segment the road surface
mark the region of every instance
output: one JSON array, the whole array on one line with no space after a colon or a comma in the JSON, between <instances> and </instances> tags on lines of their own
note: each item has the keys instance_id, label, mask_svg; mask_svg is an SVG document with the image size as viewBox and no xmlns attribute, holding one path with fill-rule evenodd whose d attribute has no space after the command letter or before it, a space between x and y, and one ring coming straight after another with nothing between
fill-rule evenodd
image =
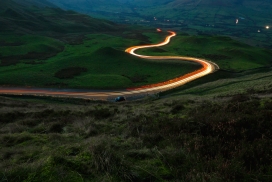
<instances>
[{"instance_id":1,"label":"road surface","mask_svg":"<svg viewBox=\"0 0 272 182\"><path fill-rule=\"evenodd\" d=\"M175 59L185 61L190 61L198 63L202 65L201 69L195 71L174 79L159 83L155 84L147 85L139 87L127 89L128 90L108 90L104 91L88 90L61 89L51 89L43 88L45 89L31 88L16 88L0 87L0 94L19 95L49 96L56 97L62 97L81 98L99 100L107 100L112 99L118 96L135 97L139 97L150 94L155 94L164 91L172 89L180 86L211 73L215 71L220 68L216 64L207 60L196 58L191 57L173 56L152 56L140 55L134 52L137 50L147 48L158 47L163 46L169 43L172 37L176 36L176 33L172 31L169 31L170 35L161 43L152 45L134 46L127 49L124 51L138 57L145 59L158 60L171 59Z\"/></svg>"}]
</instances>

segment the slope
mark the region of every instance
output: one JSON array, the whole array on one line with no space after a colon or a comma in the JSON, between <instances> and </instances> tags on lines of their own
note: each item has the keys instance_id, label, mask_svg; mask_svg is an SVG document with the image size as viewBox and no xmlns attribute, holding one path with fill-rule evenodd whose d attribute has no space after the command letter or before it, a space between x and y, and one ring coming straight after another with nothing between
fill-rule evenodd
<instances>
[{"instance_id":1,"label":"slope","mask_svg":"<svg viewBox=\"0 0 272 182\"><path fill-rule=\"evenodd\" d=\"M147 62L124 53L125 48L141 43L144 44L150 42L149 37L140 33L150 31L153 37L160 37L154 40L157 41L164 38L163 34L159 33L154 30L144 30L138 27L121 26L111 22L94 18L71 11L66 11L56 8L45 1L32 0L21 3L13 1L1 2L1 17L0 22L5 25L1 27L0 36L0 86L7 86L55 87L74 88L123 88L132 87L164 81L192 71L198 68L198 66L189 64L179 63Z\"/></svg>"},{"instance_id":2,"label":"slope","mask_svg":"<svg viewBox=\"0 0 272 182\"><path fill-rule=\"evenodd\" d=\"M88 16L79 14L75 12L69 11L65 11L56 7L50 3L46 1L31 0L27 1L14 1L11 0L7 1L0 1L0 21L1 25L0 32L8 32L13 31L16 33L33 33L35 32L51 34L54 33L64 33L97 32L115 30L115 24L109 21L92 18Z\"/></svg>"}]
</instances>

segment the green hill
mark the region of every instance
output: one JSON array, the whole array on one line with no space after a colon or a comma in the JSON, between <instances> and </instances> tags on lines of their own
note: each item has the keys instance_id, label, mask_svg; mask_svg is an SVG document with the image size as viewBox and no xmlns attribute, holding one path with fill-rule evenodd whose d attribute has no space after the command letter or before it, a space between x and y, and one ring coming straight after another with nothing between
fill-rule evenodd
<instances>
[{"instance_id":1,"label":"green hill","mask_svg":"<svg viewBox=\"0 0 272 182\"><path fill-rule=\"evenodd\" d=\"M200 66L184 63L177 63L147 62L123 52L128 47L139 44L146 44L150 42L157 42L164 39L164 34L159 34L153 29L145 29L138 27L123 26L104 20L94 18L71 11L65 11L56 7L45 1L33 1L18 2L20 1L1 1L1 16L0 20L2 24L0 32L0 85L13 86L52 87L77 88L126 88L165 81L192 71ZM149 36L144 35L142 32L150 32Z\"/></svg>"},{"instance_id":2,"label":"green hill","mask_svg":"<svg viewBox=\"0 0 272 182\"><path fill-rule=\"evenodd\" d=\"M9 2L13 1L17 3L26 7L29 6L45 7L57 8L58 7L46 0L23 0L25 1L17 0L7 0L7 2Z\"/></svg>"},{"instance_id":3,"label":"green hill","mask_svg":"<svg viewBox=\"0 0 272 182\"><path fill-rule=\"evenodd\" d=\"M61 182L104 181L182 181L186 182L197 181L271 181L272 167L272 98L272 51L242 43L229 37L208 35L204 25L194 25L203 18L192 16L192 24L184 22L179 24L173 21L153 23L167 27L175 27L179 34L165 47L138 51L147 54L162 55L180 55L207 58L220 65L221 70L164 94L161 98L149 96L140 101L115 103L67 98L0 95L0 182L14 182L57 181ZM43 0L0 0L0 86L15 86L81 88L117 88L154 83L187 73L198 68L196 64L177 62L146 61L123 52L126 48L135 45L159 42L165 38L166 33L151 29L134 26L125 27L106 21L94 18L71 11L64 11ZM169 0L156 1L152 0L134 0L143 3L141 7L134 8L133 0L118 0L119 4L124 3L123 9L131 11L121 18L133 18L138 17L147 19L151 17L155 21L152 13L161 12L170 17L174 17L158 8L174 6L181 9L192 7L198 4L190 0L177 1ZM104 10L115 12L119 8L109 5L117 1L107 1L67 0L66 3L77 2L81 7L81 3L91 2ZM217 1L198 1L198 3L209 8L219 4L204 4ZM229 30L229 35L233 33L231 26L225 26L221 31ZM198 33L203 35L190 35L178 30ZM186 19L196 12L188 10ZM154 6L149 15L146 7ZM265 35L258 38L269 38L268 29ZM216 32L210 27L209 33ZM202 15L208 12L198 12ZM242 22L247 20L240 18Z\"/></svg>"},{"instance_id":4,"label":"green hill","mask_svg":"<svg viewBox=\"0 0 272 182\"><path fill-rule=\"evenodd\" d=\"M7 1L0 1L0 21L1 25L0 32L9 32L11 31L17 33L41 33L49 35L53 33L63 34L68 33L75 33L94 32L109 31L116 30L114 23L105 20L97 19L71 11L65 11L46 1L40 1L36 0L28 1L14 1L11 0Z\"/></svg>"},{"instance_id":5,"label":"green hill","mask_svg":"<svg viewBox=\"0 0 272 182\"><path fill-rule=\"evenodd\" d=\"M145 29L134 26L123 26L104 20L94 18L71 11L65 11L46 1L31 0L27 1L9 1L0 1L0 22L4 25L0 29L0 85L25 86L48 87L91 88L125 88L160 82L185 74L198 68L197 66L181 62L177 63L173 62L147 62L124 53L125 48L135 45L153 43L163 40L165 34L160 34L151 29ZM271 65L271 51L242 44L230 38L219 36L189 36L179 33L168 46L158 49L144 50L144 54L154 54L179 55L207 58L215 62L224 70L237 72ZM158 5L154 5L155 1L147 1L144 5L163 6L168 7L174 3L185 1L161 1ZM211 6L211 1L199 1L199 5ZM96 1L93 5L103 5L108 6L102 1ZM188 7L195 6L194 1L187 1ZM132 6L132 2L126 1L119 1L124 4ZM234 1L227 6L235 5ZM83 3L88 1L79 1Z\"/></svg>"},{"instance_id":6,"label":"green hill","mask_svg":"<svg viewBox=\"0 0 272 182\"><path fill-rule=\"evenodd\" d=\"M117 28L120 32L120 27L114 23L104 20L94 18L71 11L65 11L45 0L28 0L26 1L12 0L0 1L0 63L1 75L6 74L7 68L9 69L11 65L16 65L19 63L24 63L26 67L33 67L30 65L40 64L46 60L55 56L59 53L62 52L67 44L82 44L87 34L110 32L116 32ZM15 76L19 72L15 71ZM12 75L14 73L10 72L8 73ZM12 84L7 82L4 84Z\"/></svg>"}]
</instances>

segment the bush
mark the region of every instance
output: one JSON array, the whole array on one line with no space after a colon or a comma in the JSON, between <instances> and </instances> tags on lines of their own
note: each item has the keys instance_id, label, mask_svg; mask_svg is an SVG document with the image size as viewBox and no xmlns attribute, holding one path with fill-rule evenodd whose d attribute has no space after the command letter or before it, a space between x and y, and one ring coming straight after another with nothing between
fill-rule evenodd
<instances>
[{"instance_id":1,"label":"bush","mask_svg":"<svg viewBox=\"0 0 272 182\"><path fill-rule=\"evenodd\" d=\"M70 67L68 68L62 69L55 73L55 77L62 79L69 79L74 78L74 77L79 75L83 72L87 72L87 68L77 67Z\"/></svg>"}]
</instances>

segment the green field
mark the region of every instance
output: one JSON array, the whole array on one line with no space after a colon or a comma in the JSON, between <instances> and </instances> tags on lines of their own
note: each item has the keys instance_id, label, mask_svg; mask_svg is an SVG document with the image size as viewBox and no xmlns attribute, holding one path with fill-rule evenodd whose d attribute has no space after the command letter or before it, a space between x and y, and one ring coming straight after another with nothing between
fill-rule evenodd
<instances>
[{"instance_id":1,"label":"green field","mask_svg":"<svg viewBox=\"0 0 272 182\"><path fill-rule=\"evenodd\" d=\"M197 57L213 61L219 65L220 69L218 72L212 74L194 81L174 90L165 93L164 95L170 94L171 96L178 97L188 97L193 98L197 96L203 96L207 97L222 96L252 92L253 91L262 93L272 88L271 82L272 76L271 66L272 60L272 54L271 50L250 46L227 37L217 36L195 36L183 35L181 34L174 38L170 44L160 48L153 48L137 51L141 54L158 55L179 55Z\"/></svg>"},{"instance_id":2,"label":"green field","mask_svg":"<svg viewBox=\"0 0 272 182\"><path fill-rule=\"evenodd\" d=\"M167 33L155 33L155 29L146 28L134 25L130 26L118 25L109 21L92 18L72 11L65 11L47 4L50 7L44 8L43 3L34 1L21 2L3 1L0 8L0 21L3 25L0 30L0 85L13 86L77 88L112 89L132 87L165 81L192 71L200 67L187 62L159 61L146 61L124 53L125 49L130 46L154 43L164 40ZM209 12L189 6L184 7L177 1L170 3L166 1L156 3L152 0L145 3L141 10L130 6L123 11L130 11L123 19L133 18L136 24L146 24L164 28L182 29L182 33L178 31L178 36L173 38L169 45L155 49L139 50L142 54L157 55L176 55L198 57L210 60L218 64L222 70L237 72L264 67L271 65L271 50L248 46L259 42L254 39L253 30L267 20L265 16L268 12L256 17L258 22L249 18L249 14L258 10L248 10L238 16L243 17L238 25L231 25L234 14L229 14L228 7L220 9L207 6L200 3L203 8L208 8ZM270 31L263 28L258 36L260 46L264 46L263 41L269 42ZM163 18L159 16L160 12L168 12L171 4L177 6ZM233 38L212 35L206 29L213 32L215 30L214 34L224 34ZM150 13L147 17L145 9L152 5ZM143 21L135 20L136 13ZM182 13L176 8L185 8ZM238 41L248 42L244 45ZM31 3L37 3L34 7ZM102 3L96 1L97 5ZM122 17L122 11L119 16Z\"/></svg>"},{"instance_id":3,"label":"green field","mask_svg":"<svg viewBox=\"0 0 272 182\"><path fill-rule=\"evenodd\" d=\"M94 18L71 11L65 11L55 7L44 1L42 2L34 0L30 1L0 1L0 22L3 26L0 29L0 85L5 86L50 87L57 88L119 89L155 83L165 81L182 75L195 70L200 66L184 62L165 62L147 61L131 56L123 51L130 46L137 45L155 43L162 41L166 35L165 33L159 34L153 29L136 26L132 26L118 25L112 22Z\"/></svg>"},{"instance_id":4,"label":"green field","mask_svg":"<svg viewBox=\"0 0 272 182\"><path fill-rule=\"evenodd\" d=\"M199 68L199 66L188 62L176 61L155 61L143 60L125 53L124 50L130 46L137 45L162 42L167 34L166 32L160 34L148 29L144 34L126 31L117 35L95 34L86 35L83 39L82 43L76 44L67 44L62 41L42 36L26 35L22 36L10 34L1 34L0 39L1 46L0 49L1 56L0 73L0 84L12 86L49 87L72 88L83 88L106 89L125 88L138 86L165 81L190 72ZM139 53L146 55L174 55L189 56L203 58L210 60L218 64L220 69L233 72L239 72L264 67L271 66L272 52L269 50L250 46L239 42L227 37L217 36L189 36L179 32L177 37L172 38L170 44L162 47L139 50Z\"/></svg>"},{"instance_id":5,"label":"green field","mask_svg":"<svg viewBox=\"0 0 272 182\"><path fill-rule=\"evenodd\" d=\"M123 51L128 47L143 43L147 44L147 42L131 39L122 38L128 36L133 36L133 32L125 32L123 37L113 36L104 34L88 34L82 44L74 45L65 44L54 39L38 36L23 36L3 35L0 39L6 45L0 47L0 51L2 56L0 70L0 85L19 86L46 87L81 88L107 88L107 89L132 87L165 81L185 74L199 68L199 66L185 62L160 62L143 60L130 55ZM150 42L152 41L157 42L164 39L164 34L148 33L142 36ZM32 58L30 53L34 54ZM84 68L83 72L80 68Z\"/></svg>"},{"instance_id":6,"label":"green field","mask_svg":"<svg viewBox=\"0 0 272 182\"><path fill-rule=\"evenodd\" d=\"M139 53L143 54L154 55L162 55L166 54L171 55L176 55L189 56L203 58L210 60L218 64L221 69L229 71L236 72L263 67L270 66L272 62L272 51L265 49L253 47L243 43L241 43L230 38L221 36L185 36L181 34L176 37L174 37L170 44L165 46L161 48L154 48L139 50Z\"/></svg>"}]
</instances>

